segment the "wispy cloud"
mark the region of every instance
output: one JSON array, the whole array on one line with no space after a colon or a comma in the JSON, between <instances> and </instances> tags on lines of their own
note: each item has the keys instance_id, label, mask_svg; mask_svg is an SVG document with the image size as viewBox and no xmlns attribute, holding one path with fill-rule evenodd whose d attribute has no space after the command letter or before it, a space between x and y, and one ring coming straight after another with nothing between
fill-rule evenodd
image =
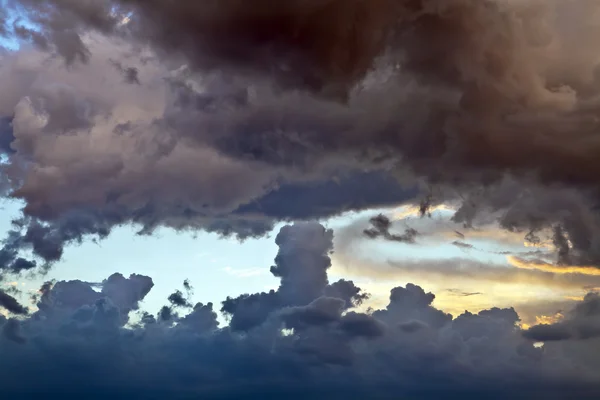
<instances>
[{"instance_id":1,"label":"wispy cloud","mask_svg":"<svg viewBox=\"0 0 600 400\"><path fill-rule=\"evenodd\" d=\"M466 292L459 289L447 289L447 293L448 292L454 295L464 297L468 297L472 296L481 295L484 293L480 292Z\"/></svg>"},{"instance_id":2,"label":"wispy cloud","mask_svg":"<svg viewBox=\"0 0 600 400\"><path fill-rule=\"evenodd\" d=\"M556 265L539 260L528 260L514 256L508 256L507 259L510 265L516 268L530 270L535 270L557 274L579 274L595 276L600 276L600 269L592 266L580 266Z\"/></svg>"}]
</instances>

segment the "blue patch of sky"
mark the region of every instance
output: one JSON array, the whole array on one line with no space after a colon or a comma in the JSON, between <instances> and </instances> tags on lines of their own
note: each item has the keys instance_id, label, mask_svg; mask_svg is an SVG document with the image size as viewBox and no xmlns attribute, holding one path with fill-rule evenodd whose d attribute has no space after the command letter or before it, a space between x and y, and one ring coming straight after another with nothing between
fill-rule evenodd
<instances>
[{"instance_id":1,"label":"blue patch of sky","mask_svg":"<svg viewBox=\"0 0 600 400\"><path fill-rule=\"evenodd\" d=\"M6 0L0 0L0 8L8 11L7 26L9 30L7 36L0 36L0 48L3 48L14 51L18 50L22 43L10 30L11 27L15 24L23 26L29 29L36 29L35 25L19 8L9 7Z\"/></svg>"},{"instance_id":2,"label":"blue patch of sky","mask_svg":"<svg viewBox=\"0 0 600 400\"><path fill-rule=\"evenodd\" d=\"M98 243L87 241L79 245L67 246L63 259L54 265L46 276L24 280L14 279L26 283L27 290L36 290L45 280L80 280L88 282L100 282L113 273L118 272L126 276L134 273L146 275L153 278L155 286L146 299L143 307L149 311L156 311L166 303L166 297L176 289L181 289L184 278L190 280L195 289L193 301L220 302L228 295L232 296L268 290L277 286L278 281L268 273L278 249L272 238L253 239L241 242L231 239L223 239L215 234L200 232L194 235L187 233L178 233L168 229L161 229L151 236L137 236L135 227L125 226L114 229L108 238ZM17 216L20 206L18 202L6 202L2 202L2 212L0 218L0 232L8 232L11 219Z\"/></svg>"},{"instance_id":3,"label":"blue patch of sky","mask_svg":"<svg viewBox=\"0 0 600 400\"><path fill-rule=\"evenodd\" d=\"M240 242L233 239L224 239L215 234L200 232L193 234L176 232L170 229L161 229L151 236L137 236L135 227L127 226L116 228L108 238L98 243L86 240L83 244L66 246L64 258L51 269L46 276L24 280L14 279L26 284L23 289L34 291L46 280L70 280L77 279L89 282L100 282L113 273L118 272L126 276L134 273L147 275L153 278L155 286L142 305L145 310L155 312L166 303L166 297L176 289L181 289L184 278L190 279L194 289L193 301L220 303L227 296L266 291L278 286L279 281L268 272L278 249L273 239L283 224L279 224L270 236ZM361 250L380 261L405 259L422 260L474 257L482 261L504 263L505 257L499 255L466 253L460 249L445 243L429 246L366 240L359 244ZM0 231L5 232L9 229L11 219L18 215L21 204L15 201L3 201L0 219ZM362 218L384 210L376 210L363 213L353 213L332 219L325 224L334 229L349 224L357 218ZM331 280L344 278L331 274Z\"/></svg>"}]
</instances>

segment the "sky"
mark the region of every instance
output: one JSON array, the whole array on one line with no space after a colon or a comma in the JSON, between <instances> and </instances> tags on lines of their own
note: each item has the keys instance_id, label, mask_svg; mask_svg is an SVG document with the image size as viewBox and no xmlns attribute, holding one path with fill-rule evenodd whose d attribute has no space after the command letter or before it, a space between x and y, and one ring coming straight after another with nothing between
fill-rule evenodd
<instances>
[{"instance_id":1,"label":"sky","mask_svg":"<svg viewBox=\"0 0 600 400\"><path fill-rule=\"evenodd\" d=\"M600 31L600 0L484 0L418 0L409 4L393 0L305 2L225 1L212 5L179 1L106 0L90 3L61 0L0 0L0 239L0 385L0 393L17 399L43 394L103 398L331 398L592 398L600 397L600 217L598 210L599 55L591 39Z\"/></svg>"}]
</instances>

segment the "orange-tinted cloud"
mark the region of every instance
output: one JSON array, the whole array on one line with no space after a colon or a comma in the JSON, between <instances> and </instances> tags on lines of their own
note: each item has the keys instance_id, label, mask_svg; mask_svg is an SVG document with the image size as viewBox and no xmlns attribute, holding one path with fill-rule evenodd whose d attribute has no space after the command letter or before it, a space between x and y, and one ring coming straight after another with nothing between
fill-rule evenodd
<instances>
[{"instance_id":1,"label":"orange-tinted cloud","mask_svg":"<svg viewBox=\"0 0 600 400\"><path fill-rule=\"evenodd\" d=\"M596 276L600 276L600 269L590 266L579 266L557 265L538 260L528 260L513 256L508 256L507 259L510 265L520 269L535 270L557 274L579 274Z\"/></svg>"}]
</instances>

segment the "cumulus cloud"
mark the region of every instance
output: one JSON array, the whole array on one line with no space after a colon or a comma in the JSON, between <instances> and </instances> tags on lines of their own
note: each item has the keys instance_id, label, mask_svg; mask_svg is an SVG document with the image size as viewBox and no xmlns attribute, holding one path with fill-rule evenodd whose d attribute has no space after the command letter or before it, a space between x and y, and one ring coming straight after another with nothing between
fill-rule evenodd
<instances>
[{"instance_id":1,"label":"cumulus cloud","mask_svg":"<svg viewBox=\"0 0 600 400\"><path fill-rule=\"evenodd\" d=\"M600 389L595 380L599 365L576 369L571 366L580 361L581 354L564 348L561 353L548 353L523 336L517 325L519 317L513 309L492 308L475 314L466 312L455 319L432 306L434 295L413 284L393 289L387 307L369 314L348 310L345 299L322 294L324 278L310 279L300 271L312 267L323 272L323 252L327 250L327 231L317 225L299 224L283 228L280 239L279 267L288 271L278 292L294 297L295 305L275 305L269 316L241 335L231 326L219 328L213 305L198 303L190 313L169 324L161 324L148 314L137 324L126 326L127 315L148 292L150 278L135 276L126 279L117 273L103 282L101 291L94 291L97 284L81 282L60 282L44 285L37 311L23 321L0 319L2 327L0 373L7 379L0 389L3 395L29 395L34 393L84 395L98 398L135 394L148 398L248 398L256 395L271 398L281 396L323 398L341 395L345 398L376 398L462 396L469 398L519 398L534 393L552 398L568 398L574 394L584 398L598 396ZM318 228L323 234L319 239L312 236ZM302 258L302 263L285 263ZM289 285L304 292L295 292Z\"/></svg>"},{"instance_id":2,"label":"cumulus cloud","mask_svg":"<svg viewBox=\"0 0 600 400\"><path fill-rule=\"evenodd\" d=\"M342 280L329 284L327 271L331 266L330 254L333 250L333 230L324 228L320 223L306 222L286 226L281 229L275 240L279 248L275 261L275 265L270 268L270 272L276 277L280 279L280 285L277 290L272 290L267 293L246 294L233 298L228 297L223 303L221 311L230 317L230 327L234 330L247 331L263 323L275 311L283 307L291 307L302 306L319 297L332 298L342 302L341 309L347 309L361 304L368 296L351 281Z\"/></svg>"},{"instance_id":3,"label":"cumulus cloud","mask_svg":"<svg viewBox=\"0 0 600 400\"><path fill-rule=\"evenodd\" d=\"M461 203L454 220L467 227L479 214L496 211L501 227L534 239L541 230L561 230L553 244L563 243L560 263L595 266L600 258L594 187L596 183L595 130L598 92L595 49L589 44L600 26L595 19L598 1L422 0L407 2L388 0L346 2L341 0L221 2L209 6L167 1L108 0L92 4L62 0L10 0L6 8L26 16L4 29L35 46L2 56L0 115L12 119L9 164L1 167L12 196L25 202L24 215L31 220L22 229L20 247L51 263L61 257L63 245L91 235L103 238L116 225L135 223L147 234L158 226L206 230L243 237L265 234L280 220L323 218L351 210L410 202L420 204L424 215L429 207L450 200ZM418 195L423 183L441 188L439 197Z\"/></svg>"},{"instance_id":4,"label":"cumulus cloud","mask_svg":"<svg viewBox=\"0 0 600 400\"><path fill-rule=\"evenodd\" d=\"M120 327L128 322L129 313L139 309L139 304L149 292L154 285L152 279L145 276L134 274L127 279L121 274L115 273L99 284L88 283L77 280L73 281L47 282L43 284L39 291L39 296L34 297L38 310L37 315L49 315L56 312L71 313L98 302L104 303L104 299L109 299L112 307L120 310L117 316ZM86 308L87 311L81 311L83 315L92 312ZM93 290L99 286L100 290Z\"/></svg>"}]
</instances>

